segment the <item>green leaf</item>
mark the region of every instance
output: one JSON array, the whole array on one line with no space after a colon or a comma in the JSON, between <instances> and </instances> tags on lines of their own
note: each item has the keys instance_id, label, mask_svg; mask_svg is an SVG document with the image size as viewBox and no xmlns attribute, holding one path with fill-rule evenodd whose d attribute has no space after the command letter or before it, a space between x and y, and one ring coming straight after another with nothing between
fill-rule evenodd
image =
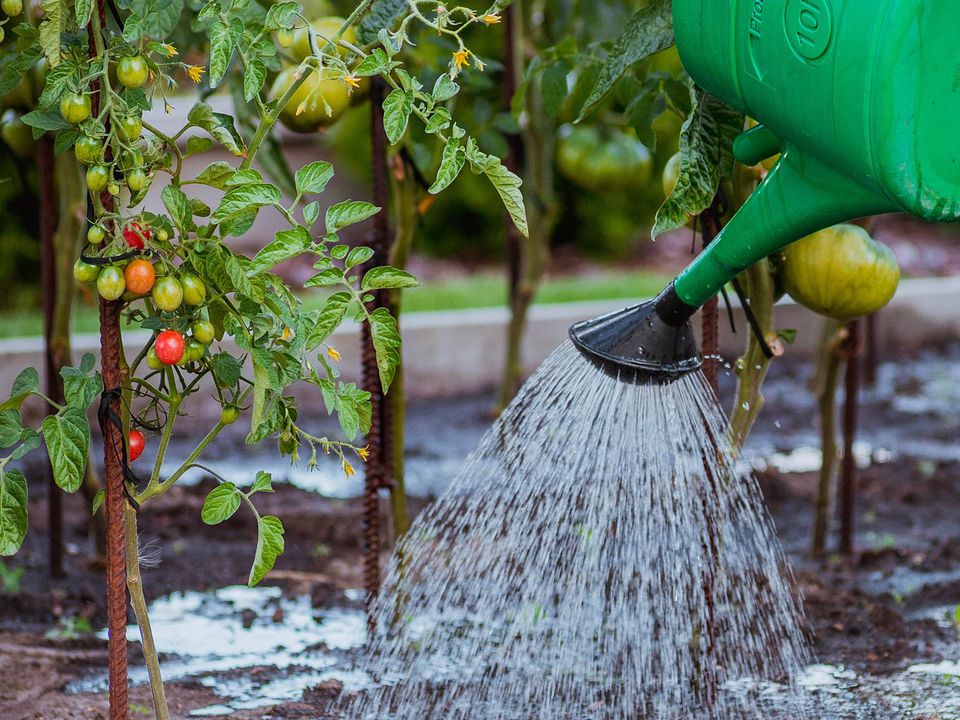
<instances>
[{"instance_id":1,"label":"green leaf","mask_svg":"<svg viewBox=\"0 0 960 720\"><path fill-rule=\"evenodd\" d=\"M244 144L242 138L234 126L233 118L223 113L215 113L211 106L203 102L197 102L188 114L188 120L191 124L207 131L210 135L230 152L237 156L241 156L245 154Z\"/></svg>"},{"instance_id":2,"label":"green leaf","mask_svg":"<svg viewBox=\"0 0 960 720\"><path fill-rule=\"evenodd\" d=\"M4 63L0 69L0 96L5 96L14 90L43 55L42 51L36 47L30 47L25 51L7 55L8 62ZM49 80L51 72L48 76L48 84Z\"/></svg>"},{"instance_id":3,"label":"green leaf","mask_svg":"<svg viewBox=\"0 0 960 720\"><path fill-rule=\"evenodd\" d=\"M481 152L472 137L468 142L466 156L475 174L484 174L497 191L507 211L515 225L525 238L529 234L524 203L521 190L522 180L503 165L498 157Z\"/></svg>"},{"instance_id":4,"label":"green leaf","mask_svg":"<svg viewBox=\"0 0 960 720\"><path fill-rule=\"evenodd\" d=\"M236 172L234 168L228 163L224 161L215 161L202 170L195 178L194 182L206 185L222 190L227 190L227 182Z\"/></svg>"},{"instance_id":5,"label":"green leaf","mask_svg":"<svg viewBox=\"0 0 960 720\"><path fill-rule=\"evenodd\" d=\"M40 434L31 428L24 428L21 438L21 443L11 454L12 460L20 460L32 451L40 446L41 442L41 438Z\"/></svg>"},{"instance_id":6,"label":"green leaf","mask_svg":"<svg viewBox=\"0 0 960 720\"><path fill-rule=\"evenodd\" d=\"M93 355L86 352L78 368L62 368L60 374L64 384L64 394L70 406L84 412L103 391L102 379L100 375L93 372Z\"/></svg>"},{"instance_id":7,"label":"green leaf","mask_svg":"<svg viewBox=\"0 0 960 720\"><path fill-rule=\"evenodd\" d=\"M258 519L258 541L255 556L248 583L251 587L258 584L274 566L277 559L284 551L284 529L281 520L274 516L264 516Z\"/></svg>"},{"instance_id":8,"label":"green leaf","mask_svg":"<svg viewBox=\"0 0 960 720\"><path fill-rule=\"evenodd\" d=\"M295 26L299 15L302 11L300 3L296 2L281 2L271 6L266 15L263 26L267 29L291 29Z\"/></svg>"},{"instance_id":9,"label":"green leaf","mask_svg":"<svg viewBox=\"0 0 960 720\"><path fill-rule=\"evenodd\" d=\"M578 121L583 119L591 110L595 108L631 66L673 45L674 39L672 20L672 0L652 0L647 6L637 11L629 21L612 49L588 98L582 107Z\"/></svg>"},{"instance_id":10,"label":"green leaf","mask_svg":"<svg viewBox=\"0 0 960 720\"><path fill-rule=\"evenodd\" d=\"M211 219L216 222L220 222L237 213L247 212L263 206L273 205L280 202L281 196L280 192L275 186L263 183L254 183L231 188L223 197L217 209L213 212Z\"/></svg>"},{"instance_id":11,"label":"green leaf","mask_svg":"<svg viewBox=\"0 0 960 720\"><path fill-rule=\"evenodd\" d=\"M320 211L318 202L316 201L310 203L303 208L303 217L308 226L312 226L318 217Z\"/></svg>"},{"instance_id":12,"label":"green leaf","mask_svg":"<svg viewBox=\"0 0 960 720\"><path fill-rule=\"evenodd\" d=\"M384 128L390 144L396 144L405 134L413 108L414 95L411 91L393 90L383 101L384 117Z\"/></svg>"},{"instance_id":13,"label":"green leaf","mask_svg":"<svg viewBox=\"0 0 960 720\"><path fill-rule=\"evenodd\" d=\"M312 237L307 229L301 226L277 232L273 241L261 249L253 259L251 267L257 273L265 271L284 261L297 256L309 250L313 243Z\"/></svg>"},{"instance_id":14,"label":"green leaf","mask_svg":"<svg viewBox=\"0 0 960 720\"><path fill-rule=\"evenodd\" d=\"M378 266L371 269L364 275L361 286L361 290L396 289L417 287L421 284L414 276L404 271L391 266Z\"/></svg>"},{"instance_id":15,"label":"green leaf","mask_svg":"<svg viewBox=\"0 0 960 720\"><path fill-rule=\"evenodd\" d=\"M299 194L305 194L312 193L318 194L323 192L334 173L334 169L331 163L324 161L315 161L299 169L296 173L296 188Z\"/></svg>"},{"instance_id":16,"label":"green leaf","mask_svg":"<svg viewBox=\"0 0 960 720\"><path fill-rule=\"evenodd\" d=\"M205 499L201 511L201 518L204 523L210 525L216 525L221 523L233 516L239 508L241 503L241 496L234 483L227 482L219 485L212 489Z\"/></svg>"},{"instance_id":17,"label":"green leaf","mask_svg":"<svg viewBox=\"0 0 960 720\"><path fill-rule=\"evenodd\" d=\"M440 103L450 99L457 95L460 91L460 87L457 83L453 81L447 73L443 73L438 78L434 86L432 93L434 101Z\"/></svg>"},{"instance_id":18,"label":"green leaf","mask_svg":"<svg viewBox=\"0 0 960 720\"><path fill-rule=\"evenodd\" d=\"M435 181L429 189L430 194L438 194L448 187L459 175L465 163L465 152L459 139L451 138L445 145L439 170Z\"/></svg>"},{"instance_id":19,"label":"green leaf","mask_svg":"<svg viewBox=\"0 0 960 720\"><path fill-rule=\"evenodd\" d=\"M43 11L43 19L39 27L39 43L43 50L50 67L55 68L59 65L61 58L61 36L67 29L67 12L64 12L64 7L59 0L41 0L40 5Z\"/></svg>"},{"instance_id":20,"label":"green leaf","mask_svg":"<svg viewBox=\"0 0 960 720\"><path fill-rule=\"evenodd\" d=\"M211 357L209 362L213 373L217 381L224 387L235 387L239 382L242 372L242 364L238 359L225 352L221 352Z\"/></svg>"},{"instance_id":21,"label":"green leaf","mask_svg":"<svg viewBox=\"0 0 960 720\"><path fill-rule=\"evenodd\" d=\"M18 409L28 397L39 389L39 376L36 369L31 367L21 371L16 378L11 389L11 395L9 399L0 405L0 410L13 409Z\"/></svg>"},{"instance_id":22,"label":"green leaf","mask_svg":"<svg viewBox=\"0 0 960 720\"><path fill-rule=\"evenodd\" d=\"M327 287L344 282L344 273L338 268L328 268L318 273L309 279L304 283L304 287Z\"/></svg>"},{"instance_id":23,"label":"green leaf","mask_svg":"<svg viewBox=\"0 0 960 720\"><path fill-rule=\"evenodd\" d=\"M139 32L153 38L166 38L173 32L182 14L184 7L184 0L133 0L130 4L130 8L140 20ZM130 38L129 42L137 38Z\"/></svg>"},{"instance_id":24,"label":"green leaf","mask_svg":"<svg viewBox=\"0 0 960 720\"><path fill-rule=\"evenodd\" d=\"M389 31L409 10L408 0L374 0L368 12L364 17L358 30L358 39L361 45L368 45L377 42L380 31Z\"/></svg>"},{"instance_id":25,"label":"green leaf","mask_svg":"<svg viewBox=\"0 0 960 720\"><path fill-rule=\"evenodd\" d=\"M367 202L347 200L333 205L327 210L325 222L327 233L335 233L343 228L367 219L378 213L380 208Z\"/></svg>"},{"instance_id":26,"label":"green leaf","mask_svg":"<svg viewBox=\"0 0 960 720\"><path fill-rule=\"evenodd\" d=\"M161 198L176 227L189 230L193 227L193 215L189 200L185 193L177 187L173 185L166 185L161 194Z\"/></svg>"},{"instance_id":27,"label":"green leaf","mask_svg":"<svg viewBox=\"0 0 960 720\"><path fill-rule=\"evenodd\" d=\"M23 425L19 411L12 409L0 410L0 448L9 448L19 442L25 429Z\"/></svg>"},{"instance_id":28,"label":"green leaf","mask_svg":"<svg viewBox=\"0 0 960 720\"><path fill-rule=\"evenodd\" d=\"M568 62L561 61L548 66L543 73L540 84L540 89L544 111L548 117L555 118L558 114L564 101L568 94L568 87L567 78L572 68Z\"/></svg>"},{"instance_id":29,"label":"green leaf","mask_svg":"<svg viewBox=\"0 0 960 720\"><path fill-rule=\"evenodd\" d=\"M16 553L22 544L28 528L28 494L26 480L20 471L15 469L8 470L0 469L0 556L10 556Z\"/></svg>"},{"instance_id":30,"label":"green leaf","mask_svg":"<svg viewBox=\"0 0 960 720\"><path fill-rule=\"evenodd\" d=\"M353 74L358 77L370 77L380 75L389 72L392 63L382 48L374 48L370 54L353 70Z\"/></svg>"},{"instance_id":31,"label":"green leaf","mask_svg":"<svg viewBox=\"0 0 960 720\"><path fill-rule=\"evenodd\" d=\"M265 63L260 58L255 58L248 63L244 73L243 88L244 97L247 102L251 102L259 93L263 86L266 78L267 70Z\"/></svg>"},{"instance_id":32,"label":"green leaf","mask_svg":"<svg viewBox=\"0 0 960 720\"><path fill-rule=\"evenodd\" d=\"M77 492L82 483L86 467L88 449L90 441L90 431L85 412L75 407L69 407L55 415L47 416L41 426L52 468L54 480L60 488L69 493Z\"/></svg>"},{"instance_id":33,"label":"green leaf","mask_svg":"<svg viewBox=\"0 0 960 720\"><path fill-rule=\"evenodd\" d=\"M337 410L338 419L347 439L351 441L359 434L369 432L371 421L371 414L370 393L359 388L353 383L340 383L336 389L332 405ZM327 390L324 390L326 402L329 408L331 404L326 397Z\"/></svg>"},{"instance_id":34,"label":"green leaf","mask_svg":"<svg viewBox=\"0 0 960 720\"><path fill-rule=\"evenodd\" d=\"M345 266L347 270L367 262L373 257L375 253L371 248L363 246L359 246L352 249L345 260Z\"/></svg>"},{"instance_id":35,"label":"green leaf","mask_svg":"<svg viewBox=\"0 0 960 720\"><path fill-rule=\"evenodd\" d=\"M744 117L715 97L694 88L691 83L693 111L682 127L680 141L680 170L678 180L673 192L658 211L652 233L654 238L665 232L685 225L690 218L698 215L711 205L718 189L721 178L731 174L734 166L732 148L734 139L742 132Z\"/></svg>"},{"instance_id":36,"label":"green leaf","mask_svg":"<svg viewBox=\"0 0 960 720\"><path fill-rule=\"evenodd\" d=\"M36 109L22 116L22 120L25 124L35 128L34 137L38 137L43 133L38 131L47 131L68 129L72 127L58 112L53 112L44 110Z\"/></svg>"},{"instance_id":37,"label":"green leaf","mask_svg":"<svg viewBox=\"0 0 960 720\"><path fill-rule=\"evenodd\" d=\"M400 349L401 341L397 321L386 308L381 307L374 310L370 317L371 338L376 353L380 382L384 393L388 392L401 360Z\"/></svg>"},{"instance_id":38,"label":"green leaf","mask_svg":"<svg viewBox=\"0 0 960 720\"><path fill-rule=\"evenodd\" d=\"M184 157L188 157L192 155L202 153L210 150L213 146L213 142L210 138L193 136L187 139Z\"/></svg>"},{"instance_id":39,"label":"green leaf","mask_svg":"<svg viewBox=\"0 0 960 720\"><path fill-rule=\"evenodd\" d=\"M210 60L209 81L211 87L216 87L222 79L228 67L236 48L238 39L242 33L243 27L238 18L234 18L230 24L219 22L214 23L209 31L210 45Z\"/></svg>"},{"instance_id":40,"label":"green leaf","mask_svg":"<svg viewBox=\"0 0 960 720\"><path fill-rule=\"evenodd\" d=\"M328 338L342 322L346 315L347 310L352 300L351 294L345 291L341 291L332 294L327 300L320 312L317 321L311 330L305 347L309 350L313 350Z\"/></svg>"},{"instance_id":41,"label":"green leaf","mask_svg":"<svg viewBox=\"0 0 960 720\"><path fill-rule=\"evenodd\" d=\"M275 491L272 485L272 476L270 473L263 471L258 471L254 482L249 493L261 492L268 493L274 493Z\"/></svg>"},{"instance_id":42,"label":"green leaf","mask_svg":"<svg viewBox=\"0 0 960 720\"><path fill-rule=\"evenodd\" d=\"M92 0L76 0L75 5L75 11L76 19L79 29L84 29L90 21L92 6L93 5Z\"/></svg>"},{"instance_id":43,"label":"green leaf","mask_svg":"<svg viewBox=\"0 0 960 720\"><path fill-rule=\"evenodd\" d=\"M92 503L92 507L91 514L96 516L96 514L102 506L105 498L105 490L101 487L96 493Z\"/></svg>"}]
</instances>

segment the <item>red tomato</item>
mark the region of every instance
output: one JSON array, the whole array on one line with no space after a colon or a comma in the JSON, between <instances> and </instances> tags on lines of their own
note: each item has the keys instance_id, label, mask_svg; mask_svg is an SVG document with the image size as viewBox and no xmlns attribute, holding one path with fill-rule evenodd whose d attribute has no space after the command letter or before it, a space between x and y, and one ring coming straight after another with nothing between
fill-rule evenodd
<instances>
[{"instance_id":1,"label":"red tomato","mask_svg":"<svg viewBox=\"0 0 960 720\"><path fill-rule=\"evenodd\" d=\"M155 270L153 266L149 261L142 259L135 259L128 264L124 272L126 286L126 290L137 295L145 295L150 292L154 285L155 279Z\"/></svg>"},{"instance_id":2,"label":"red tomato","mask_svg":"<svg viewBox=\"0 0 960 720\"><path fill-rule=\"evenodd\" d=\"M138 459L143 452L146 444L143 434L137 430L131 430L129 434L129 460L132 462Z\"/></svg>"},{"instance_id":3,"label":"red tomato","mask_svg":"<svg viewBox=\"0 0 960 720\"><path fill-rule=\"evenodd\" d=\"M129 247L136 249L144 249L145 241L151 239L151 232L149 226L144 226L137 222L132 222L123 229L123 237Z\"/></svg>"},{"instance_id":4,"label":"red tomato","mask_svg":"<svg viewBox=\"0 0 960 720\"><path fill-rule=\"evenodd\" d=\"M184 354L186 345L182 334L173 330L167 330L160 333L155 340L154 348L159 359L164 365L173 365L180 361Z\"/></svg>"}]
</instances>

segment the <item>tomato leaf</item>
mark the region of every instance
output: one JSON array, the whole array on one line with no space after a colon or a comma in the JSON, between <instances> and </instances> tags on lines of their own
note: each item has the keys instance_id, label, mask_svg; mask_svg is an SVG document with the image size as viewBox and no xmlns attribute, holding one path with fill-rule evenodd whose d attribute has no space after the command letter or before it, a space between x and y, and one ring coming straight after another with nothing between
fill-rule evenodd
<instances>
[{"instance_id":1,"label":"tomato leaf","mask_svg":"<svg viewBox=\"0 0 960 720\"><path fill-rule=\"evenodd\" d=\"M419 287L420 282L411 274L391 266L379 266L370 269L364 276L361 285L361 290L394 289Z\"/></svg>"},{"instance_id":2,"label":"tomato leaf","mask_svg":"<svg viewBox=\"0 0 960 720\"><path fill-rule=\"evenodd\" d=\"M263 26L267 29L292 29L294 26L302 10L299 2L281 2L271 6L266 15Z\"/></svg>"},{"instance_id":3,"label":"tomato leaf","mask_svg":"<svg viewBox=\"0 0 960 720\"><path fill-rule=\"evenodd\" d=\"M318 194L323 192L334 173L334 168L329 162L323 161L315 161L299 169L296 173L296 188L299 194L305 194L312 193Z\"/></svg>"},{"instance_id":4,"label":"tomato leaf","mask_svg":"<svg viewBox=\"0 0 960 720\"><path fill-rule=\"evenodd\" d=\"M693 107L692 112L682 127L680 141L680 173L674 190L658 211L652 234L654 238L665 232L684 225L693 217L698 215L710 206L719 186L721 178L732 173L734 164L732 149L734 139L743 131L744 116L714 97L690 85Z\"/></svg>"},{"instance_id":5,"label":"tomato leaf","mask_svg":"<svg viewBox=\"0 0 960 720\"><path fill-rule=\"evenodd\" d=\"M438 194L447 188L459 175L465 163L465 151L459 138L450 138L443 149L441 164L435 181L428 190L432 194Z\"/></svg>"},{"instance_id":6,"label":"tomato leaf","mask_svg":"<svg viewBox=\"0 0 960 720\"><path fill-rule=\"evenodd\" d=\"M353 383L339 383L337 387L334 402L340 424L347 439L351 441L360 433L367 433L370 428L372 412L370 402L370 393L359 388Z\"/></svg>"},{"instance_id":7,"label":"tomato leaf","mask_svg":"<svg viewBox=\"0 0 960 720\"><path fill-rule=\"evenodd\" d=\"M653 0L650 4L636 12L627 24L611 50L596 82L589 96L581 109L578 121L583 119L589 112L595 108L631 66L673 45L674 39L672 20L672 0Z\"/></svg>"},{"instance_id":8,"label":"tomato leaf","mask_svg":"<svg viewBox=\"0 0 960 720\"><path fill-rule=\"evenodd\" d=\"M352 299L351 294L345 291L341 291L332 294L327 300L320 312L307 340L306 345L307 350L313 350L328 338L342 322Z\"/></svg>"},{"instance_id":9,"label":"tomato leaf","mask_svg":"<svg viewBox=\"0 0 960 720\"><path fill-rule=\"evenodd\" d=\"M229 24L222 22L217 22L212 25L209 31L210 45L210 63L209 78L210 86L214 88L220 83L228 67L236 48L239 39L243 31L243 26L239 18L233 18Z\"/></svg>"},{"instance_id":10,"label":"tomato leaf","mask_svg":"<svg viewBox=\"0 0 960 720\"><path fill-rule=\"evenodd\" d=\"M372 342L376 353L380 382L384 393L388 392L401 360L400 349L401 341L397 321L386 308L380 307L372 312L369 320Z\"/></svg>"},{"instance_id":11,"label":"tomato leaf","mask_svg":"<svg viewBox=\"0 0 960 720\"><path fill-rule=\"evenodd\" d=\"M210 218L216 222L221 222L234 214L248 212L254 209L280 202L281 196L279 189L272 185L264 183L253 183L231 188L224 195L219 205Z\"/></svg>"},{"instance_id":12,"label":"tomato leaf","mask_svg":"<svg viewBox=\"0 0 960 720\"><path fill-rule=\"evenodd\" d=\"M414 100L414 92L399 90L394 90L383 100L384 120L384 127L387 137L391 144L396 144L405 134L413 108Z\"/></svg>"},{"instance_id":13,"label":"tomato leaf","mask_svg":"<svg viewBox=\"0 0 960 720\"><path fill-rule=\"evenodd\" d=\"M307 229L301 226L278 232L273 241L262 248L253 259L251 263L251 268L256 274L270 269L282 262L297 256L309 250L313 243L312 237Z\"/></svg>"},{"instance_id":14,"label":"tomato leaf","mask_svg":"<svg viewBox=\"0 0 960 720\"><path fill-rule=\"evenodd\" d=\"M92 0L76 0L75 5L75 14L78 28L82 30L86 27L90 20L93 5Z\"/></svg>"},{"instance_id":15,"label":"tomato leaf","mask_svg":"<svg viewBox=\"0 0 960 720\"><path fill-rule=\"evenodd\" d=\"M0 469L0 556L9 556L15 554L23 543L28 527L28 494L26 480L20 471L15 469Z\"/></svg>"},{"instance_id":16,"label":"tomato leaf","mask_svg":"<svg viewBox=\"0 0 960 720\"><path fill-rule=\"evenodd\" d=\"M525 238L529 234L524 203L521 190L522 180L503 165L498 157L481 152L474 139L470 138L467 145L466 156L475 174L484 174L495 188L514 224Z\"/></svg>"},{"instance_id":17,"label":"tomato leaf","mask_svg":"<svg viewBox=\"0 0 960 720\"><path fill-rule=\"evenodd\" d=\"M76 492L81 486L86 468L88 447L90 442L90 431L85 412L75 407L69 407L53 415L47 416L41 426L52 468L54 480L58 487L69 493Z\"/></svg>"},{"instance_id":18,"label":"tomato leaf","mask_svg":"<svg viewBox=\"0 0 960 720\"><path fill-rule=\"evenodd\" d=\"M13 409L18 409L22 404L32 393L37 391L39 387L39 376L35 368L30 367L25 369L19 373L15 380L11 389L11 395L9 399L0 405L0 410Z\"/></svg>"},{"instance_id":19,"label":"tomato leaf","mask_svg":"<svg viewBox=\"0 0 960 720\"><path fill-rule=\"evenodd\" d=\"M23 434L24 428L19 410L9 409L0 410L0 448L8 448L19 442Z\"/></svg>"},{"instance_id":20,"label":"tomato leaf","mask_svg":"<svg viewBox=\"0 0 960 720\"><path fill-rule=\"evenodd\" d=\"M345 266L347 270L367 262L373 257L375 253L371 248L364 246L358 246L351 250L345 260Z\"/></svg>"},{"instance_id":21,"label":"tomato leaf","mask_svg":"<svg viewBox=\"0 0 960 720\"><path fill-rule=\"evenodd\" d=\"M258 519L258 539L256 551L248 582L251 587L258 584L274 566L277 559L284 551L284 528L280 519L274 516L264 516Z\"/></svg>"},{"instance_id":22,"label":"tomato leaf","mask_svg":"<svg viewBox=\"0 0 960 720\"><path fill-rule=\"evenodd\" d=\"M272 485L272 476L270 473L263 471L258 471L254 482L249 493L261 492L268 493L274 493L275 491Z\"/></svg>"},{"instance_id":23,"label":"tomato leaf","mask_svg":"<svg viewBox=\"0 0 960 720\"><path fill-rule=\"evenodd\" d=\"M244 99L248 102L252 101L259 93L264 84L266 78L267 70L265 63L259 58L255 58L248 63L244 73L243 86Z\"/></svg>"},{"instance_id":24,"label":"tomato leaf","mask_svg":"<svg viewBox=\"0 0 960 720\"><path fill-rule=\"evenodd\" d=\"M446 72L440 75L435 83L432 93L434 101L440 103L450 99L457 95L460 91L460 87L457 83L453 81Z\"/></svg>"},{"instance_id":25,"label":"tomato leaf","mask_svg":"<svg viewBox=\"0 0 960 720\"><path fill-rule=\"evenodd\" d=\"M227 150L235 155L240 156L245 152L243 140L234 126L232 117L222 113L216 113L208 103L198 102L191 109L188 114L188 120L191 124L207 131L214 139L222 144Z\"/></svg>"},{"instance_id":26,"label":"tomato leaf","mask_svg":"<svg viewBox=\"0 0 960 720\"><path fill-rule=\"evenodd\" d=\"M239 508L241 503L241 496L235 484L228 482L219 485L212 489L205 499L201 511L201 518L204 523L210 525L216 525L221 523L233 516Z\"/></svg>"},{"instance_id":27,"label":"tomato leaf","mask_svg":"<svg viewBox=\"0 0 960 720\"><path fill-rule=\"evenodd\" d=\"M367 202L347 200L334 205L327 210L325 222L327 233L335 233L347 226L366 220L379 212L380 208Z\"/></svg>"},{"instance_id":28,"label":"tomato leaf","mask_svg":"<svg viewBox=\"0 0 960 720\"><path fill-rule=\"evenodd\" d=\"M161 194L161 198L175 225L179 228L189 230L194 226L193 219L193 214L190 205L190 201L184 192L174 185L167 185L163 190Z\"/></svg>"},{"instance_id":29,"label":"tomato leaf","mask_svg":"<svg viewBox=\"0 0 960 720\"><path fill-rule=\"evenodd\" d=\"M224 387L236 387L241 377L242 369L242 364L238 359L225 352L220 352L210 358L209 362L213 373L217 381Z\"/></svg>"},{"instance_id":30,"label":"tomato leaf","mask_svg":"<svg viewBox=\"0 0 960 720\"><path fill-rule=\"evenodd\" d=\"M94 357L89 353L85 353L78 368L62 368L60 373L64 383L64 393L69 406L84 411L88 408L95 398L101 394L103 390L102 377L93 371Z\"/></svg>"},{"instance_id":31,"label":"tomato leaf","mask_svg":"<svg viewBox=\"0 0 960 720\"><path fill-rule=\"evenodd\" d=\"M210 164L199 173L194 180L194 182L207 185L222 190L227 190L227 181L235 174L235 170L230 164L223 161L217 161Z\"/></svg>"}]
</instances>

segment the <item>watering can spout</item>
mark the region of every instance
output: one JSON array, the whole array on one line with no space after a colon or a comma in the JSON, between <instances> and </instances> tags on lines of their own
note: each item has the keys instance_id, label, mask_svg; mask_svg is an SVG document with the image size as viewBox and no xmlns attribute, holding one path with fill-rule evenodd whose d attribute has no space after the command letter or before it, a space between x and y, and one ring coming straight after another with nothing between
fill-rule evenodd
<instances>
[{"instance_id":1,"label":"watering can spout","mask_svg":"<svg viewBox=\"0 0 960 720\"><path fill-rule=\"evenodd\" d=\"M786 145L761 126L746 133L734 148L739 158L752 164L782 149L781 158L754 193L713 242L689 267L682 272L657 298L647 303L573 326L569 335L582 354L608 375L632 383L669 382L701 367L702 361L689 320L698 309L745 269L809 234L846 220L893 211L895 204L824 163Z\"/></svg>"}]
</instances>

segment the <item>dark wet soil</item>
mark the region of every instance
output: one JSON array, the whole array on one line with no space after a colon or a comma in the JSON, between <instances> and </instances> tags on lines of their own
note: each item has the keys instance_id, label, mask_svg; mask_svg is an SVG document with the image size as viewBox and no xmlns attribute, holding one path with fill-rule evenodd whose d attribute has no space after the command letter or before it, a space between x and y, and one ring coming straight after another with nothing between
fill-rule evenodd
<instances>
[{"instance_id":1,"label":"dark wet soil","mask_svg":"<svg viewBox=\"0 0 960 720\"><path fill-rule=\"evenodd\" d=\"M760 473L760 481L804 595L819 661L873 674L893 673L915 663L960 658L960 634L941 617L960 604L960 462L929 459L900 455L860 470L855 554L848 558L833 555L815 560L807 554L817 476L815 472L783 473L771 467ZM106 718L105 695L65 695L65 683L105 664L105 644L83 630L101 627L104 621L102 565L94 558L85 523L86 508L79 497L66 498L67 576L56 580L47 577L43 492L36 489L31 499L31 530L23 551L5 566L25 568L16 592L0 592L0 717L4 720ZM199 511L210 482L194 487L179 487L140 513L144 555L160 563L144 572L147 598L157 598L176 590L204 590L245 583L254 548L255 532L252 520L240 514L229 522L211 528L199 522ZM261 499L262 511L282 517L286 528L286 550L269 581L292 595L311 594L316 608L350 604L344 590L361 587L362 511L359 499L336 500L284 485ZM922 437L929 431L960 440L956 427L944 429L943 412L902 414L890 396L910 392L899 385L864 402L864 439L895 426L904 437ZM469 398L414 406L413 428L428 433L431 423L441 437L454 415L460 420L452 453L463 453L486 427L487 398ZM766 418L778 417L780 443L814 424L812 405L777 403L779 383L794 387L807 369L787 364L773 375ZM319 717L338 689L329 685L308 692L304 700L275 707L232 713L233 719ZM173 718L187 718L190 710L217 703L217 697L207 685L180 682L168 687ZM150 717L147 689L140 687L133 690L134 717ZM960 360L960 349L952 347L937 355L938 362ZM413 437L414 456L438 445ZM132 645L130 663L140 663L139 650ZM424 508L426 500L413 500L414 511ZM960 423L959 405L952 411Z\"/></svg>"}]
</instances>

